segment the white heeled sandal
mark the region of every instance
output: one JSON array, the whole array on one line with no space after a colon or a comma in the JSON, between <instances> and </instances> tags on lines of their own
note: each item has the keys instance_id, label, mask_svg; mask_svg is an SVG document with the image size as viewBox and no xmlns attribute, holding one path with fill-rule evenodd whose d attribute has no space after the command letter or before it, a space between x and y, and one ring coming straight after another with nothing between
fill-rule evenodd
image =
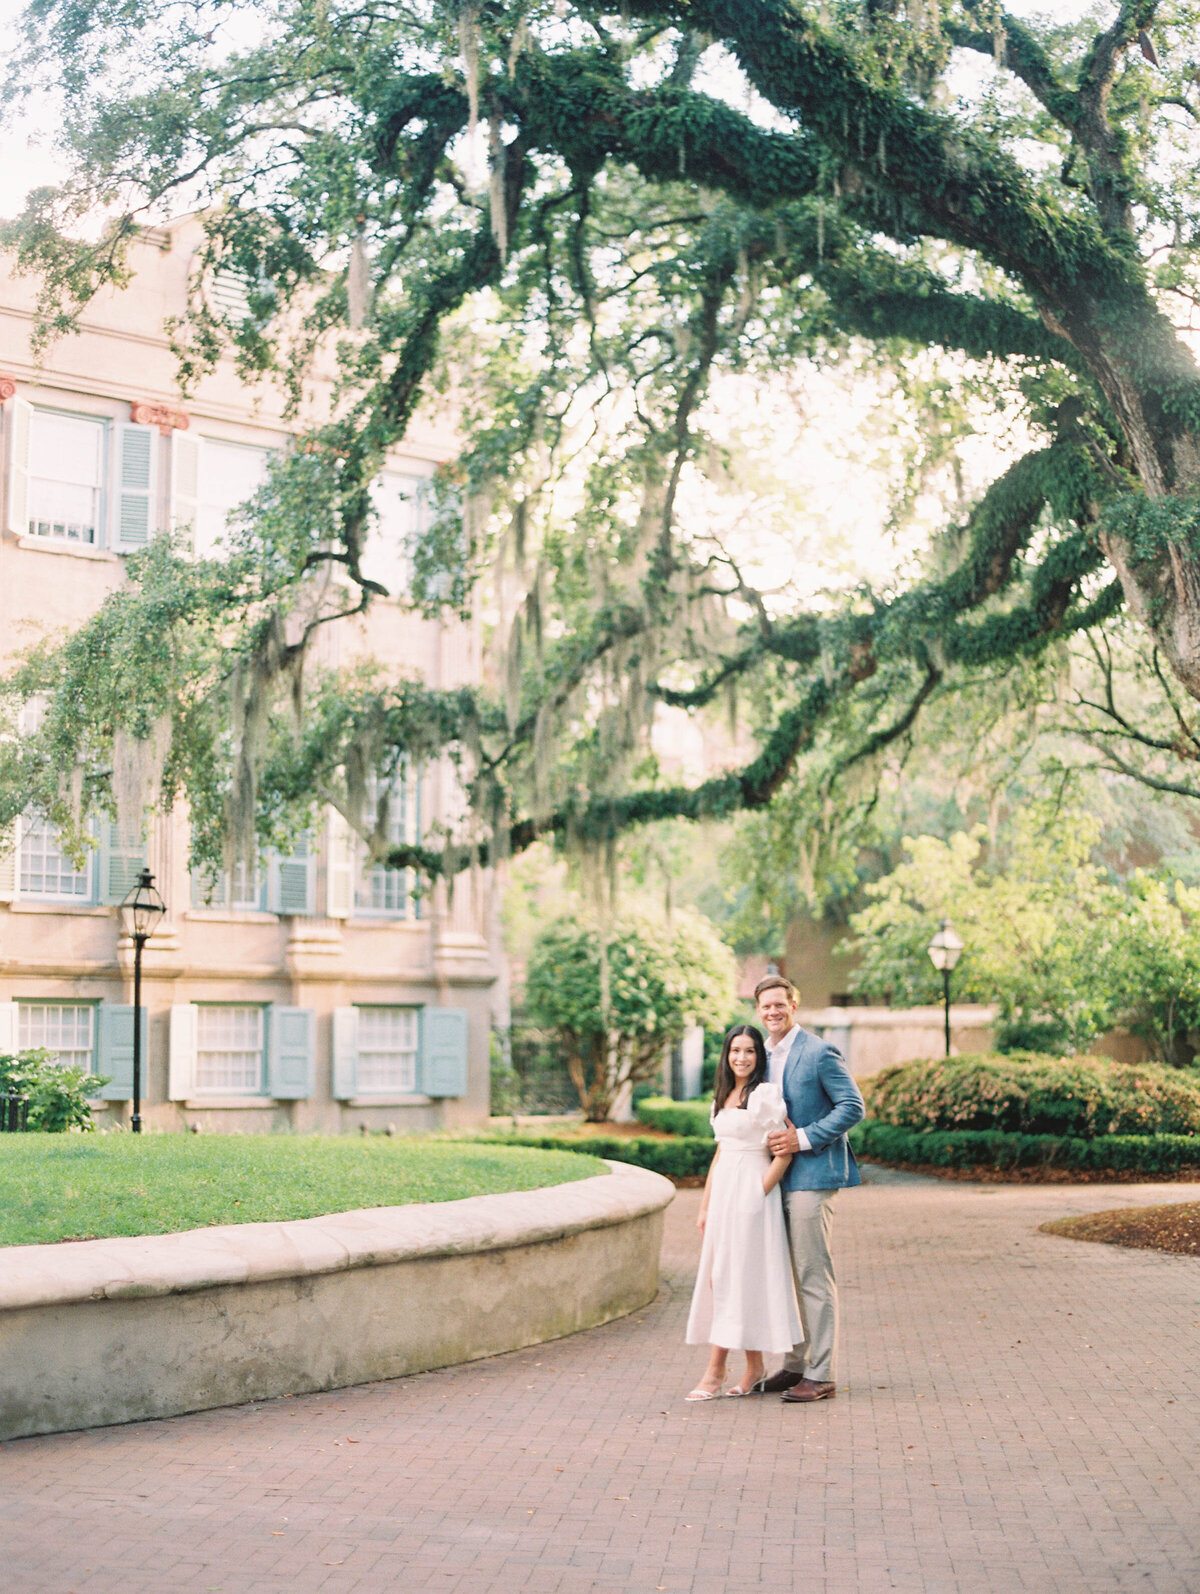
<instances>
[{"instance_id":1,"label":"white heeled sandal","mask_svg":"<svg viewBox=\"0 0 1200 1594\"><path fill-rule=\"evenodd\" d=\"M715 1391L704 1390L698 1387L694 1389L685 1396L685 1402L701 1402L721 1398L723 1392L724 1378L721 1383Z\"/></svg>"}]
</instances>

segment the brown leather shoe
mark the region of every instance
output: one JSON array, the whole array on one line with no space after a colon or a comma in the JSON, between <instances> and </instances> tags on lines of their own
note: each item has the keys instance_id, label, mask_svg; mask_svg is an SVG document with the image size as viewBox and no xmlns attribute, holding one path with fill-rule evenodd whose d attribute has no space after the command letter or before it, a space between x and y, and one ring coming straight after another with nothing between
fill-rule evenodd
<instances>
[{"instance_id":1,"label":"brown leather shoe","mask_svg":"<svg viewBox=\"0 0 1200 1594\"><path fill-rule=\"evenodd\" d=\"M784 1390L781 1398L784 1403L809 1403L836 1397L836 1385L832 1382L819 1382L805 1377L796 1381L793 1386Z\"/></svg>"},{"instance_id":2,"label":"brown leather shoe","mask_svg":"<svg viewBox=\"0 0 1200 1594\"><path fill-rule=\"evenodd\" d=\"M802 1382L802 1375L785 1369L780 1370L766 1379L762 1387L764 1393L774 1394L790 1390Z\"/></svg>"}]
</instances>

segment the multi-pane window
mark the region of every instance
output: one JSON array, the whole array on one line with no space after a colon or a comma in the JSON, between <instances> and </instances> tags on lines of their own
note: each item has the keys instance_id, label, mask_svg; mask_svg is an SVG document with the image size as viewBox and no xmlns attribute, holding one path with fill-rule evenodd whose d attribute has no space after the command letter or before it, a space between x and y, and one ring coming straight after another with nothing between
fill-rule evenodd
<instances>
[{"instance_id":1,"label":"multi-pane window","mask_svg":"<svg viewBox=\"0 0 1200 1594\"><path fill-rule=\"evenodd\" d=\"M245 910L257 910L263 908L265 880L261 868L255 866L248 869L245 860L239 859L231 871L222 871L213 876L203 872L192 875L193 906L208 908L229 908Z\"/></svg>"},{"instance_id":2,"label":"multi-pane window","mask_svg":"<svg viewBox=\"0 0 1200 1594\"><path fill-rule=\"evenodd\" d=\"M196 1087L198 1091L238 1094L256 1094L262 1089L263 1069L263 1010L260 1006L204 1005L197 1009Z\"/></svg>"},{"instance_id":3,"label":"multi-pane window","mask_svg":"<svg viewBox=\"0 0 1200 1594\"><path fill-rule=\"evenodd\" d=\"M197 556L210 557L221 551L229 527L236 517L234 512L253 497L266 478L270 454L268 449L203 438L198 475L198 492L193 529L193 547Z\"/></svg>"},{"instance_id":4,"label":"multi-pane window","mask_svg":"<svg viewBox=\"0 0 1200 1594\"><path fill-rule=\"evenodd\" d=\"M20 844L20 893L24 896L88 903L93 895L93 855L89 854L80 869L63 850L57 828L45 818L35 813L22 821Z\"/></svg>"},{"instance_id":5,"label":"multi-pane window","mask_svg":"<svg viewBox=\"0 0 1200 1594\"><path fill-rule=\"evenodd\" d=\"M418 1034L418 1014L416 1009L393 1007L361 1007L358 1012L358 1040L357 1089L364 1093L383 1091L415 1092Z\"/></svg>"},{"instance_id":6,"label":"multi-pane window","mask_svg":"<svg viewBox=\"0 0 1200 1594\"><path fill-rule=\"evenodd\" d=\"M377 865L362 870L359 874L356 891L356 910L365 913L415 919L420 917L420 899L414 895L416 880L414 871ZM416 844L420 838L419 779L402 772L396 776L388 789L387 816L387 837L390 844ZM370 808L367 821L373 825L377 818L380 787L374 780L370 788Z\"/></svg>"},{"instance_id":7,"label":"multi-pane window","mask_svg":"<svg viewBox=\"0 0 1200 1594\"><path fill-rule=\"evenodd\" d=\"M209 871L201 867L193 872L191 880L192 907L196 908L265 911L287 915L303 915L311 912L314 860L308 837L300 836L293 844L290 852L284 855L272 848L257 863L249 865L240 858L231 870Z\"/></svg>"},{"instance_id":8,"label":"multi-pane window","mask_svg":"<svg viewBox=\"0 0 1200 1594\"><path fill-rule=\"evenodd\" d=\"M227 877L228 898L230 905L236 908L252 909L261 906L264 884L262 871L256 864L248 868L245 859L238 859Z\"/></svg>"},{"instance_id":9,"label":"multi-pane window","mask_svg":"<svg viewBox=\"0 0 1200 1594\"><path fill-rule=\"evenodd\" d=\"M100 543L107 432L103 420L35 410L31 420L29 467L28 529L31 535L94 546Z\"/></svg>"},{"instance_id":10,"label":"multi-pane window","mask_svg":"<svg viewBox=\"0 0 1200 1594\"><path fill-rule=\"evenodd\" d=\"M18 1046L21 1051L42 1048L50 1052L56 1064L76 1066L93 1073L95 1008L92 1004L27 1002L18 1002Z\"/></svg>"}]
</instances>

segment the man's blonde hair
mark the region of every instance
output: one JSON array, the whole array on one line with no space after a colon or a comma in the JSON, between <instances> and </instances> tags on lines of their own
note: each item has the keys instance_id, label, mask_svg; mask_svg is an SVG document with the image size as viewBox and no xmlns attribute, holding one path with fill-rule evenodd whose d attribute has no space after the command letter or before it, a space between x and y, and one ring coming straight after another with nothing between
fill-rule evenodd
<instances>
[{"instance_id":1,"label":"man's blonde hair","mask_svg":"<svg viewBox=\"0 0 1200 1594\"><path fill-rule=\"evenodd\" d=\"M774 988L782 988L787 992L793 1004L799 1004L799 992L785 976L778 974L769 974L760 979L754 989L755 1003L764 991Z\"/></svg>"}]
</instances>

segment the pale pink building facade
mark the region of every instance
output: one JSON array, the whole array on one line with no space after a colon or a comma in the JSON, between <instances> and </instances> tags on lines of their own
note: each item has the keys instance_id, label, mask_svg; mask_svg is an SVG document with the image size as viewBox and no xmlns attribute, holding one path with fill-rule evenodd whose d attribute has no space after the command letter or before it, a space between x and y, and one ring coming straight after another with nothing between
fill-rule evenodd
<instances>
[{"instance_id":1,"label":"pale pink building facade","mask_svg":"<svg viewBox=\"0 0 1200 1594\"><path fill-rule=\"evenodd\" d=\"M52 827L33 812L23 816L0 856L0 1053L39 1045L110 1079L94 1109L100 1124L126 1121L131 1091L131 947L120 938L115 906L145 864L151 869L169 910L144 955L143 1118L149 1128L429 1131L482 1120L487 1115L491 1004L501 956L484 880L420 896L407 873L368 866L363 846L331 808L317 831L289 857L265 857L253 879L241 871L213 882L190 874L187 813L153 817L144 838L122 838L106 823L83 869L64 852ZM145 234L135 246L131 287L101 295L86 309L78 332L55 343L39 367L30 348L35 290L28 280L0 274L0 393L3 397L0 650L8 663L28 644L79 625L123 579L126 556L168 526L189 527L198 553L218 548L229 515L260 483L271 452L320 414L328 389L314 383L309 413L285 423L277 390L246 387L227 362L183 399L163 323L183 309L200 227L189 219ZM378 600L367 615L323 627L318 662L333 667L367 656L440 687L479 679L480 639L474 624L420 619L392 600ZM377 483L379 518L363 568L396 592L404 589L408 538L423 510L423 483L456 446L448 425L420 419ZM417 770L392 795L393 834L414 840L458 804L447 770Z\"/></svg>"}]
</instances>

